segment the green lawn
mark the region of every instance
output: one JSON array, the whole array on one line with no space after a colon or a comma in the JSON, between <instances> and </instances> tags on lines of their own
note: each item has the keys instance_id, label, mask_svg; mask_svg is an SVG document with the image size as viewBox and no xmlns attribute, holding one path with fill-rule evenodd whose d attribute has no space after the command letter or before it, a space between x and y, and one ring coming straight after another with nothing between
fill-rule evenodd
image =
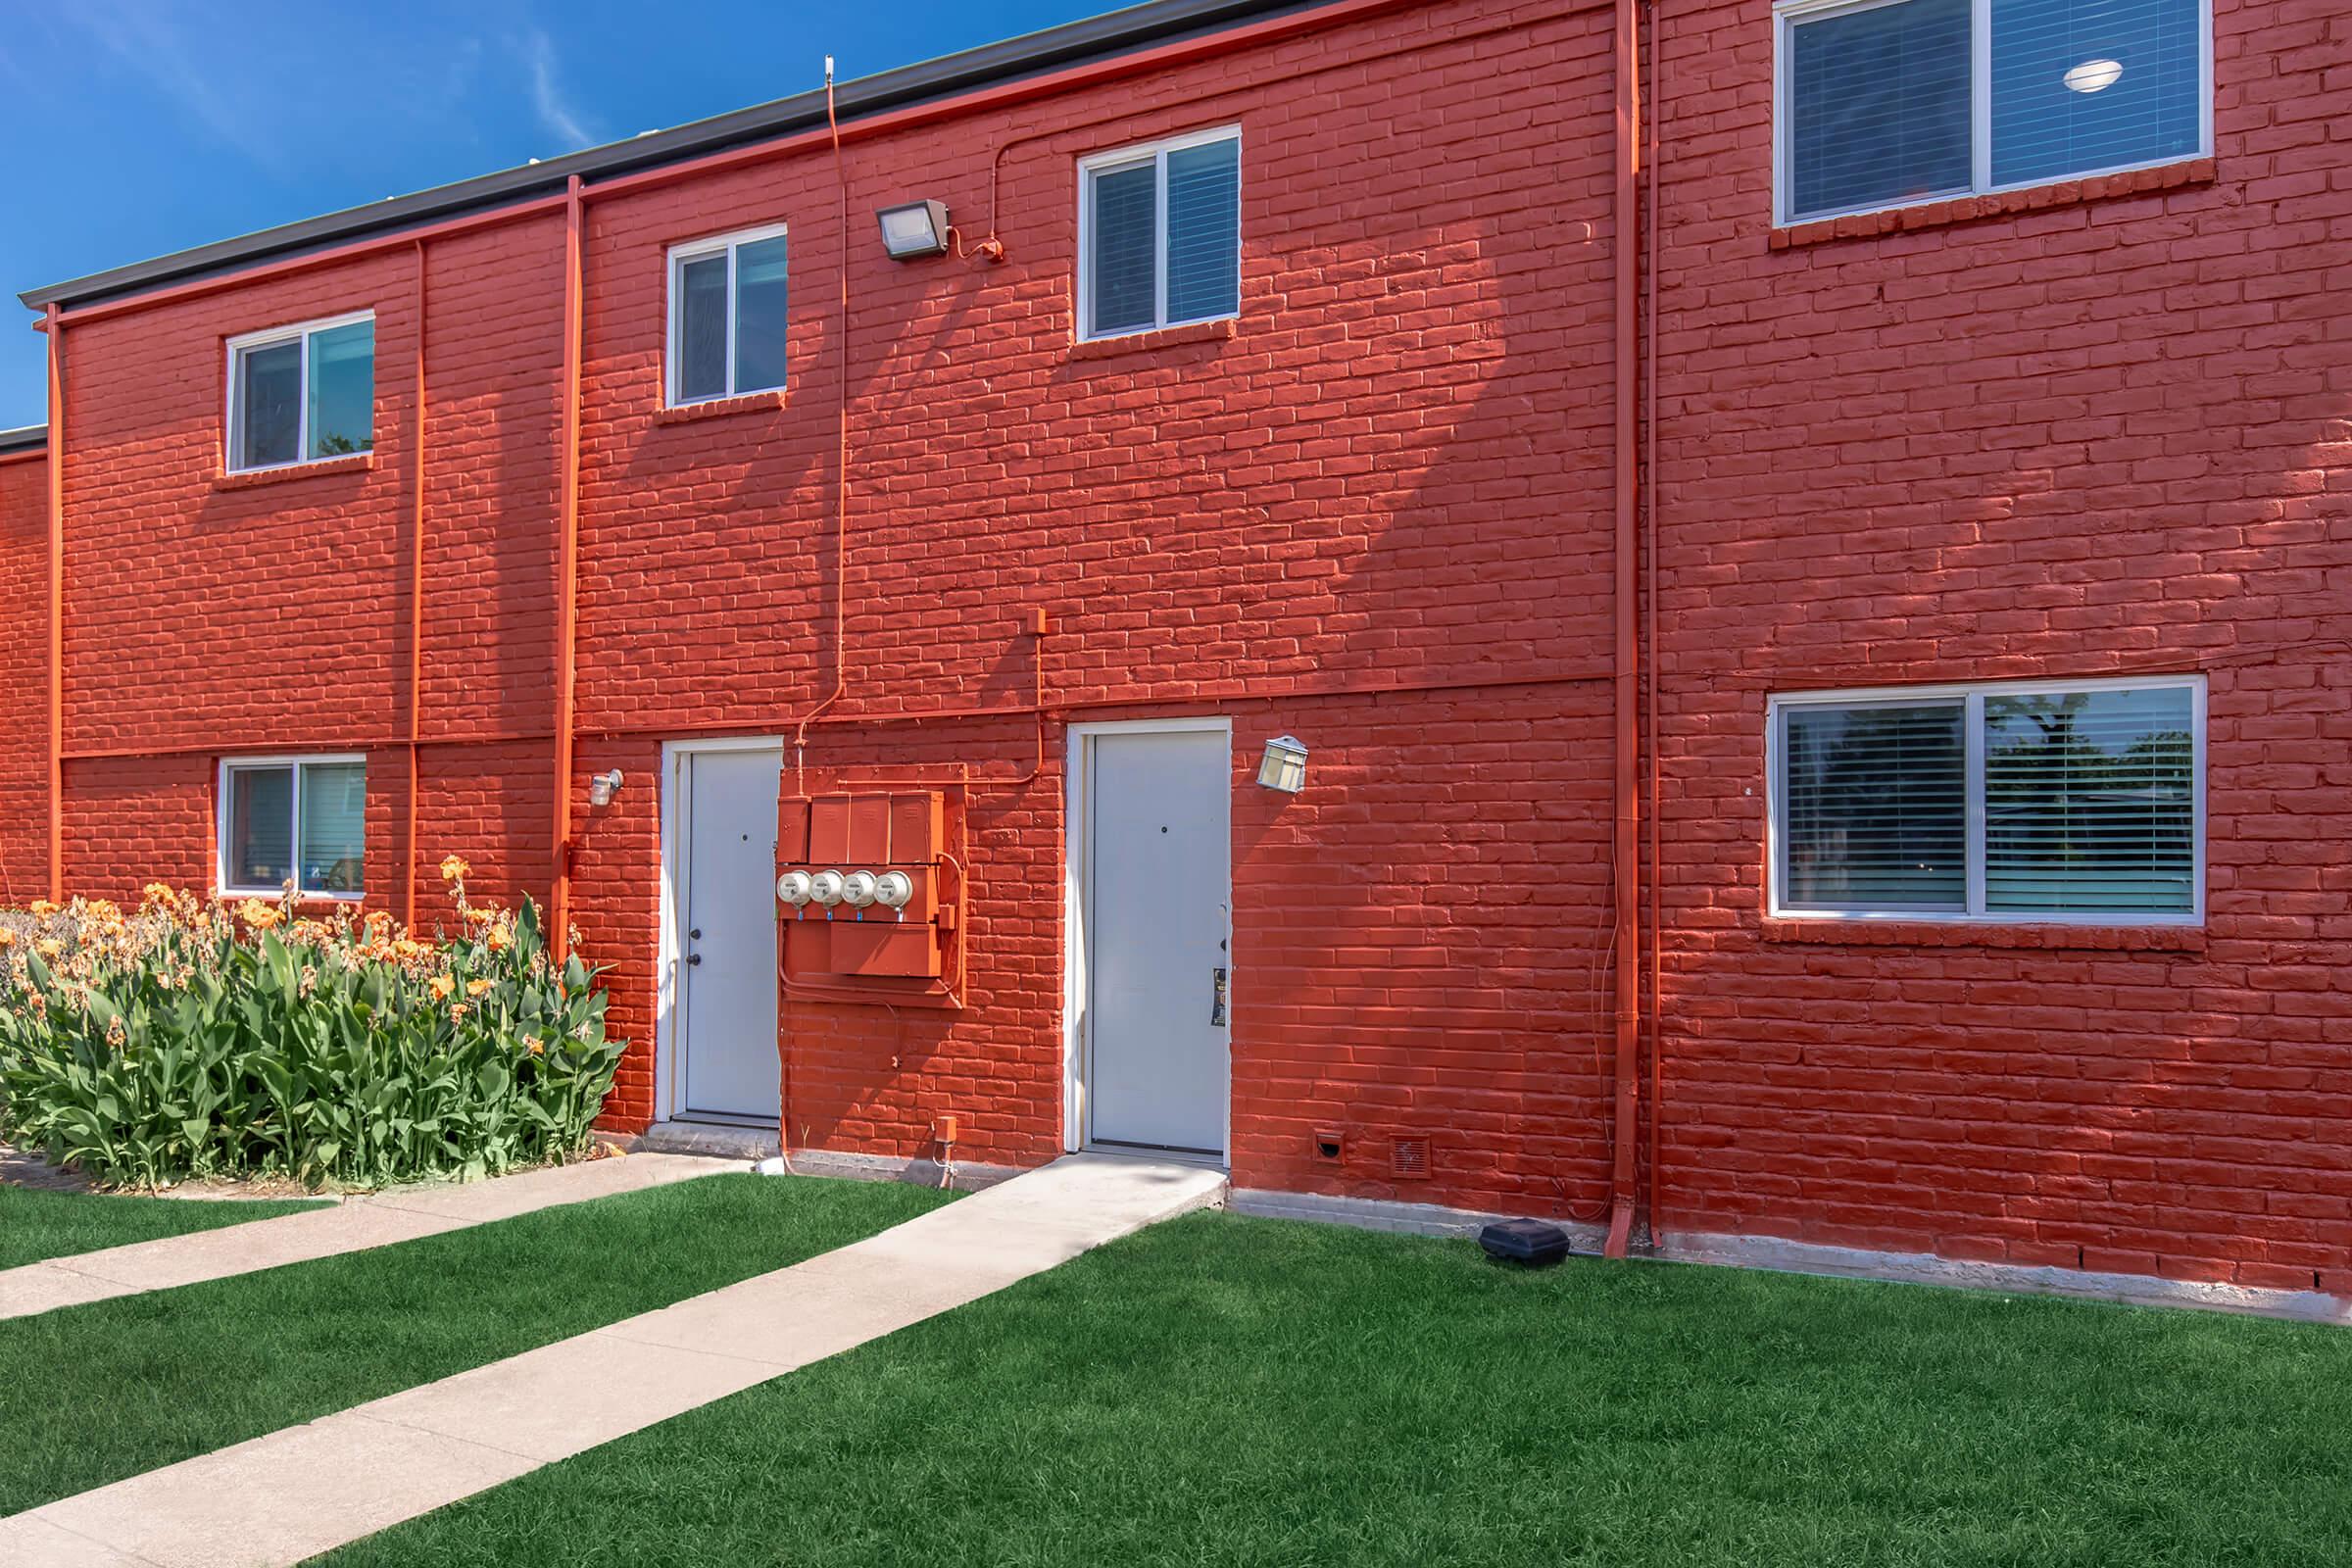
<instances>
[{"instance_id":1,"label":"green lawn","mask_svg":"<svg viewBox=\"0 0 2352 1568\"><path fill-rule=\"evenodd\" d=\"M319 1205L315 1200L173 1200L47 1191L0 1185L0 1268L278 1215Z\"/></svg>"},{"instance_id":2,"label":"green lawn","mask_svg":"<svg viewBox=\"0 0 2352 1568\"><path fill-rule=\"evenodd\" d=\"M845 1245L932 1208L950 1196L910 1185L719 1176L538 1212L463 1231L224 1280L0 1322L0 1516L304 1421L607 1324Z\"/></svg>"},{"instance_id":3,"label":"green lawn","mask_svg":"<svg viewBox=\"0 0 2352 1568\"><path fill-rule=\"evenodd\" d=\"M2352 1559L2352 1334L2321 1326L1691 1267L1580 1261L1536 1274L1486 1264L1471 1246L1210 1214L1175 1221L990 1298L404 1525L322 1559L336 1568L858 1565L1555 1565L2339 1564Z\"/></svg>"}]
</instances>

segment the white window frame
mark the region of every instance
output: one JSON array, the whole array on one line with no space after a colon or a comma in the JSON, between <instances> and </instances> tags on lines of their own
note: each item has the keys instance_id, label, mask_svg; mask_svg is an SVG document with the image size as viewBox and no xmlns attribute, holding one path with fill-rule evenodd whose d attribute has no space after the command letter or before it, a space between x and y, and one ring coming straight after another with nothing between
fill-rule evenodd
<instances>
[{"instance_id":1,"label":"white window frame","mask_svg":"<svg viewBox=\"0 0 2352 1568\"><path fill-rule=\"evenodd\" d=\"M1236 143L1237 219L1242 186L1241 126L1238 122L1083 156L1077 164L1076 338L1081 341L1100 341L1137 335L1169 327L1239 318L1241 302L1239 286L1234 310L1170 321L1167 311L1167 156L1171 153L1230 139ZM1091 330L1092 299L1091 277L1094 241L1089 185L1096 175L1147 164L1155 165L1153 320L1148 323L1098 332ZM1237 220L1237 280L1240 268L1241 237Z\"/></svg>"},{"instance_id":2,"label":"white window frame","mask_svg":"<svg viewBox=\"0 0 2352 1568\"><path fill-rule=\"evenodd\" d=\"M290 767L295 771L291 790L289 854L298 870L301 857L301 772L304 766L358 763L365 767L368 760L365 753L335 753L239 756L220 758L217 775L216 886L220 897L281 898L285 892L282 886L263 887L240 885L231 881L232 855L229 781L233 769ZM363 891L304 890L297 886L296 899L358 903L366 897Z\"/></svg>"},{"instance_id":3,"label":"white window frame","mask_svg":"<svg viewBox=\"0 0 2352 1568\"><path fill-rule=\"evenodd\" d=\"M2003 184L1992 182L1990 0L1972 0L1971 41L1972 131L1972 180L1968 187L1894 201L1793 215L1790 210L1788 161L1793 125L1788 61L1790 36L1796 25L1831 16L1909 3L1905 0L1777 0L1774 10L1773 70L1774 74L1772 155L1775 224L1786 225L1900 209L1973 196L2045 187L2214 155L2214 83L2213 0L2200 0L2199 92L2200 135L2198 151Z\"/></svg>"},{"instance_id":4,"label":"white window frame","mask_svg":"<svg viewBox=\"0 0 2352 1568\"><path fill-rule=\"evenodd\" d=\"M765 392L784 390L783 386L748 388L738 386L737 342L737 253L742 246L788 236L788 224L779 222L673 244L668 250L666 260L664 382L666 407L689 407ZM681 272L687 264L723 253L727 259L725 314L725 391L692 399L682 395L679 383L681 362L679 338L683 301Z\"/></svg>"},{"instance_id":5,"label":"white window frame","mask_svg":"<svg viewBox=\"0 0 2352 1568\"><path fill-rule=\"evenodd\" d=\"M246 333L226 340L226 410L223 471L231 473L263 472L336 461L358 454L339 454L317 458L309 456L311 357L308 338L322 332L376 319L373 310L363 310L338 316ZM241 401L238 395L240 368L244 352L296 340L301 340L296 457L288 462L244 466L237 461L242 447ZM370 448L373 440L373 352L371 347Z\"/></svg>"},{"instance_id":6,"label":"white window frame","mask_svg":"<svg viewBox=\"0 0 2352 1568\"><path fill-rule=\"evenodd\" d=\"M2111 927L2197 927L2205 921L2207 865L2207 697L2205 676L2197 674L2037 681L2024 680L1774 694L1767 701L1765 843L1768 912L1775 919L1997 925L2058 925ZM1990 911L1986 909L1984 704L1987 697L2183 688L2191 694L2193 908L2188 911ZM1783 818L1787 790L1784 728L1786 711L1802 707L1912 706L1958 701L1963 708L1966 909L1833 909L1785 907L1783 897L1787 881Z\"/></svg>"}]
</instances>

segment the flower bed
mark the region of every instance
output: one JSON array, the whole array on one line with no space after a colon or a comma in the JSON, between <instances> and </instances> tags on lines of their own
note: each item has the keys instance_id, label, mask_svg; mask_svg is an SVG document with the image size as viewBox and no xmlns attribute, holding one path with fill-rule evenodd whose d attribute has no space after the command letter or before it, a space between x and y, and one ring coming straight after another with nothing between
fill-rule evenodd
<instances>
[{"instance_id":1,"label":"flower bed","mask_svg":"<svg viewBox=\"0 0 2352 1568\"><path fill-rule=\"evenodd\" d=\"M74 1162L102 1184L151 1188L186 1178L276 1173L310 1185L370 1186L431 1176L477 1176L579 1153L626 1045L605 1037L606 996L577 955L554 966L530 902L512 911L467 904L463 860L442 865L456 897L457 932L420 940L381 912L306 917L287 902L248 900L233 908L154 883L132 912L96 899L0 912L0 1135Z\"/></svg>"}]
</instances>

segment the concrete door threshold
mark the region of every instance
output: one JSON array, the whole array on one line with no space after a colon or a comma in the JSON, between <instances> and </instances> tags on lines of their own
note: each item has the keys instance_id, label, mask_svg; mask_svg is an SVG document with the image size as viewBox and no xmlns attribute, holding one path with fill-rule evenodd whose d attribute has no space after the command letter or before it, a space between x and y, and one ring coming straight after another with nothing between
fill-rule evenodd
<instances>
[{"instance_id":1,"label":"concrete door threshold","mask_svg":"<svg viewBox=\"0 0 2352 1568\"><path fill-rule=\"evenodd\" d=\"M0 1520L0 1562L16 1568L260 1568L288 1565L981 1298L1155 1222L1221 1200L1224 1176L1187 1164L1086 1153L1062 1159L838 1250L489 1365Z\"/></svg>"},{"instance_id":2,"label":"concrete door threshold","mask_svg":"<svg viewBox=\"0 0 2352 1568\"><path fill-rule=\"evenodd\" d=\"M352 1200L327 1207L40 1261L0 1271L0 1320L70 1306L253 1272L390 1245L557 1206L745 1168L733 1159L647 1153L552 1167L472 1183L409 1186Z\"/></svg>"}]
</instances>

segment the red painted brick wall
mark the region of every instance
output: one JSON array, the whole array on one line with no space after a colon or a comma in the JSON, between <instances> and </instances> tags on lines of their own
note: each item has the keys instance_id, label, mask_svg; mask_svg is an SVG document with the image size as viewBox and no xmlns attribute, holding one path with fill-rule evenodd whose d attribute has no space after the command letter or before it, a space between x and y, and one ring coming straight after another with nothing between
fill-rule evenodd
<instances>
[{"instance_id":1,"label":"red painted brick wall","mask_svg":"<svg viewBox=\"0 0 2352 1568\"><path fill-rule=\"evenodd\" d=\"M1670 7L1664 24L1659 491L1665 939L1665 1225L2308 1289L2352 1286L2352 179L2334 83L2352 62L2352 23L2316 2L2219 6L2217 153L2211 183L1777 251L1770 246L1770 14L1761 4ZM2188 940L2064 938L2029 947L1960 931L1855 946L1810 925L1774 936L1762 920L1765 697L1775 691L1918 681L2087 676L2129 669L2209 675L2209 921Z\"/></svg>"},{"instance_id":2,"label":"red painted brick wall","mask_svg":"<svg viewBox=\"0 0 2352 1568\"><path fill-rule=\"evenodd\" d=\"M849 694L809 738L810 768L970 769L971 969L960 1012L795 1004L785 1025L794 1143L908 1155L954 1111L965 1159L1034 1163L1061 1148L1063 720L1213 711L1235 718L1234 1172L1237 1184L1591 1215L1607 1193L1610 74L1607 11L1452 0L850 145L846 386L834 163L822 148L592 203L587 222L574 915L632 1041L610 1119L641 1126L656 1106L661 742L704 732L787 734L844 664ZM2348 33L2314 6L2224 7L2219 154L2210 181L1911 231L1776 247L1770 225L1768 8L1725 1L1664 8L1659 437L1665 1226L2343 1289L2352 1206L2352 956L2347 482L2344 157L2320 108ZM353 748L369 752L369 898L398 904L405 804L411 492L417 457L416 256L406 247L75 327L69 334L68 865L78 888L204 872L221 752ZM2107 671L2203 669L2211 679L2211 922L2171 944L1882 930L1865 946L1761 920L1764 698L1802 687ZM426 262L421 863L460 851L494 895L546 888L550 863L562 222L546 216L431 245ZM1072 352L1075 158L1222 122L1243 126L1243 316L1232 336ZM378 313L378 456L372 468L219 489L221 342L229 334L368 305ZM793 380L786 405L661 420L663 250L675 241L782 220L792 229ZM887 263L869 227L874 207L928 194L985 231L993 164L1007 262ZM40 581L37 464L0 467L0 594ZM846 390L851 441L845 637L832 641L834 419ZM1247 783L1263 739L1288 730L1314 748L1307 792L1284 799ZM1021 709L1039 699L1020 624L1048 610L1045 764ZM38 846L0 814L0 867L39 870ZM1430 1139L1429 1179L1392 1177L1397 1138ZM0 633L0 662L41 659L38 620ZM615 765L633 782L590 814L585 778Z\"/></svg>"},{"instance_id":3,"label":"red painted brick wall","mask_svg":"<svg viewBox=\"0 0 2352 1568\"><path fill-rule=\"evenodd\" d=\"M848 697L810 739L812 768L969 769L970 971L960 1012L795 1004L785 1024L796 1143L924 1153L934 1115L956 1113L965 1159L1038 1162L1062 1147L1062 718L1224 710L1236 717L1237 1178L1457 1202L1595 1200L1605 1168L1592 1037L1606 642L1607 13L1471 3L1405 12L850 147ZM404 859L411 496L417 452L417 258L408 246L69 330L68 867L75 887L120 892L158 872L200 880L210 864L213 768L222 753L341 748L369 755L369 898L397 906ZM614 1026L634 1039L611 1119L640 1126L655 1108L661 740L715 730L785 733L829 683L835 416L842 394L837 170L823 149L591 204L587 229L574 915L590 955L611 963ZM562 282L560 217L431 243L424 265L424 677L418 834L423 918L442 907L434 861L462 852L492 895L547 887ZM1244 128L1244 317L1231 337L1073 353L1074 162L1083 153L1223 122ZM236 332L362 308L377 312L377 449L371 467L220 487L221 343ZM663 421L660 407L666 246L776 220L791 225L795 322L788 406ZM1008 261L894 266L872 241L871 208L917 191L945 198L969 231L985 225L994 172ZM1315 746L1314 787L1291 801L1248 785L1262 739L1288 729ZM1039 699L1022 622L1048 610L1046 760L1025 715L881 723L940 710L1023 708ZM1433 1140L1433 1179L1393 1184L1387 1143L1400 1133ZM616 764L635 781L607 811L585 811L585 776ZM1351 1135L1338 1168L1316 1162L1312 1133L1335 1122Z\"/></svg>"}]
</instances>

